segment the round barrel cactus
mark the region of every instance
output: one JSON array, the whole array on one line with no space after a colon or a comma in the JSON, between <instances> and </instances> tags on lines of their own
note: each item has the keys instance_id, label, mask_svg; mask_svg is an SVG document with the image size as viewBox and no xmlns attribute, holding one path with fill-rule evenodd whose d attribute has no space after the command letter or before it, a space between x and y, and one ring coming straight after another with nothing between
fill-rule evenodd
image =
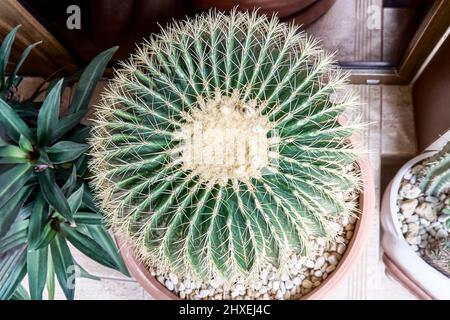
<instances>
[{"instance_id":1,"label":"round barrel cactus","mask_svg":"<svg viewBox=\"0 0 450 320\"><path fill-rule=\"evenodd\" d=\"M358 189L360 185L358 170L349 170L358 157L349 140L358 124L339 121L343 112L357 104L352 93L336 94L345 89L346 75L334 65L333 56L327 54L310 38L295 27L255 13L232 12L228 15L213 11L169 26L143 44L132 57L117 70L98 108L91 142L93 159L91 163L95 176L93 183L100 204L115 231L126 236L138 256L149 266L206 279L216 277L233 280L236 276L253 274L269 263L280 270L285 267L290 253L306 256L311 252L311 239L321 237L331 240L336 236L336 222L341 216L355 214L355 204L345 200L345 193Z\"/></svg>"}]
</instances>

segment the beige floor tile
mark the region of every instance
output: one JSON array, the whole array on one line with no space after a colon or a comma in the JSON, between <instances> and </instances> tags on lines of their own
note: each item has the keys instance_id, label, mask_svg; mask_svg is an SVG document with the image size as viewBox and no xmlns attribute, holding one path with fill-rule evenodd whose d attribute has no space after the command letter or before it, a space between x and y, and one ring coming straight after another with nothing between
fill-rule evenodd
<instances>
[{"instance_id":1,"label":"beige floor tile","mask_svg":"<svg viewBox=\"0 0 450 320\"><path fill-rule=\"evenodd\" d=\"M322 18L306 29L308 33L315 36L321 40L321 45L329 51L336 52L336 56L339 61L351 62L360 61L381 61L381 41L382 43L381 28L382 0L338 0Z\"/></svg>"},{"instance_id":2,"label":"beige floor tile","mask_svg":"<svg viewBox=\"0 0 450 320\"><path fill-rule=\"evenodd\" d=\"M381 119L382 123L381 132L382 141L381 146L381 153L383 157L392 155L399 156L414 156L417 152L417 145L415 131L411 86L382 86L382 114Z\"/></svg>"},{"instance_id":3,"label":"beige floor tile","mask_svg":"<svg viewBox=\"0 0 450 320\"><path fill-rule=\"evenodd\" d=\"M75 300L142 300L143 296L143 290L139 284L133 281L124 281L104 279L98 280L94 280L82 278L76 278ZM55 294L55 300L65 300L65 297L58 285Z\"/></svg>"}]
</instances>

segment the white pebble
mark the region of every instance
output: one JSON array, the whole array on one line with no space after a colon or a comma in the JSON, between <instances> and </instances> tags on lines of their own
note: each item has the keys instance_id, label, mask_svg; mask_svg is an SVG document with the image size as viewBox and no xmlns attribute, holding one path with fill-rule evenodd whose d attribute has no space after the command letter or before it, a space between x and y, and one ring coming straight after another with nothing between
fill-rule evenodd
<instances>
[{"instance_id":1,"label":"white pebble","mask_svg":"<svg viewBox=\"0 0 450 320\"><path fill-rule=\"evenodd\" d=\"M291 298L291 293L292 292L288 291L284 294L284 299L288 300L289 299Z\"/></svg>"},{"instance_id":2,"label":"white pebble","mask_svg":"<svg viewBox=\"0 0 450 320\"><path fill-rule=\"evenodd\" d=\"M338 261L335 255L330 255L327 260L330 264L331 265L337 265Z\"/></svg>"},{"instance_id":3,"label":"white pebble","mask_svg":"<svg viewBox=\"0 0 450 320\"><path fill-rule=\"evenodd\" d=\"M442 229L439 229L436 233L436 239L442 239L446 238L448 234L446 230Z\"/></svg>"},{"instance_id":4,"label":"white pebble","mask_svg":"<svg viewBox=\"0 0 450 320\"><path fill-rule=\"evenodd\" d=\"M310 280L306 279L302 282L302 287L306 289L310 289L312 286L312 282Z\"/></svg>"},{"instance_id":5,"label":"white pebble","mask_svg":"<svg viewBox=\"0 0 450 320\"><path fill-rule=\"evenodd\" d=\"M268 273L269 275L269 270L265 269L263 269L260 274L260 279L264 280L267 279Z\"/></svg>"},{"instance_id":6,"label":"white pebble","mask_svg":"<svg viewBox=\"0 0 450 320\"><path fill-rule=\"evenodd\" d=\"M349 240L353 237L353 231L347 231L346 234L346 239Z\"/></svg>"},{"instance_id":7,"label":"white pebble","mask_svg":"<svg viewBox=\"0 0 450 320\"><path fill-rule=\"evenodd\" d=\"M279 290L280 286L280 282L278 281L273 281L272 284L272 289L275 291Z\"/></svg>"},{"instance_id":8,"label":"white pebble","mask_svg":"<svg viewBox=\"0 0 450 320\"><path fill-rule=\"evenodd\" d=\"M284 284L285 284L285 288L288 290L292 289L293 287L293 282L290 280L286 280Z\"/></svg>"},{"instance_id":9,"label":"white pebble","mask_svg":"<svg viewBox=\"0 0 450 320\"><path fill-rule=\"evenodd\" d=\"M419 220L419 216L415 214L412 215L406 219L406 222L411 223L417 222Z\"/></svg>"},{"instance_id":10,"label":"white pebble","mask_svg":"<svg viewBox=\"0 0 450 320\"><path fill-rule=\"evenodd\" d=\"M204 289L205 290L200 290L199 294L200 298L205 298L210 294L210 290Z\"/></svg>"},{"instance_id":11,"label":"white pebble","mask_svg":"<svg viewBox=\"0 0 450 320\"><path fill-rule=\"evenodd\" d=\"M325 258L322 256L320 257L316 260L316 261L314 265L314 269L317 270L318 270L323 266L325 262Z\"/></svg>"},{"instance_id":12,"label":"white pebble","mask_svg":"<svg viewBox=\"0 0 450 320\"><path fill-rule=\"evenodd\" d=\"M169 273L169 278L174 285L178 284L178 278L175 274Z\"/></svg>"},{"instance_id":13,"label":"white pebble","mask_svg":"<svg viewBox=\"0 0 450 320\"><path fill-rule=\"evenodd\" d=\"M276 298L279 299L283 299L284 296L282 292L280 291L282 290L278 290L276 293Z\"/></svg>"},{"instance_id":14,"label":"white pebble","mask_svg":"<svg viewBox=\"0 0 450 320\"><path fill-rule=\"evenodd\" d=\"M262 285L262 282L258 281L254 283L253 287L256 291L257 290L261 289Z\"/></svg>"},{"instance_id":15,"label":"white pebble","mask_svg":"<svg viewBox=\"0 0 450 320\"><path fill-rule=\"evenodd\" d=\"M168 279L165 281L165 285L168 290L173 291L174 289L174 285L170 279Z\"/></svg>"},{"instance_id":16,"label":"white pebble","mask_svg":"<svg viewBox=\"0 0 450 320\"><path fill-rule=\"evenodd\" d=\"M164 277L160 275L161 276L157 276L157 280L161 283L164 284L165 280L165 278Z\"/></svg>"},{"instance_id":17,"label":"white pebble","mask_svg":"<svg viewBox=\"0 0 450 320\"><path fill-rule=\"evenodd\" d=\"M314 264L315 266L314 262L308 259L307 261L306 259L305 266L308 268L314 268Z\"/></svg>"},{"instance_id":18,"label":"white pebble","mask_svg":"<svg viewBox=\"0 0 450 320\"><path fill-rule=\"evenodd\" d=\"M314 276L318 278L321 278L323 274L322 271L319 270L314 272Z\"/></svg>"},{"instance_id":19,"label":"white pebble","mask_svg":"<svg viewBox=\"0 0 450 320\"><path fill-rule=\"evenodd\" d=\"M326 245L326 240L322 238L319 238L316 240L318 245L323 247L324 246Z\"/></svg>"},{"instance_id":20,"label":"white pebble","mask_svg":"<svg viewBox=\"0 0 450 320\"><path fill-rule=\"evenodd\" d=\"M336 266L335 265L331 265L327 267L326 272L329 273L330 273L336 269Z\"/></svg>"}]
</instances>

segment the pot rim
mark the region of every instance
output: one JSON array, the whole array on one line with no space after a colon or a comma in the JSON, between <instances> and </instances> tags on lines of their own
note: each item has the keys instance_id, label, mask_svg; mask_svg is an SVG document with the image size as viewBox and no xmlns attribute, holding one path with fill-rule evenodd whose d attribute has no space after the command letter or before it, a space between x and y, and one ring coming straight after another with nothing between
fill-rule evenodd
<instances>
[{"instance_id":1,"label":"pot rim","mask_svg":"<svg viewBox=\"0 0 450 320\"><path fill-rule=\"evenodd\" d=\"M336 268L319 286L315 288L309 293L301 297L300 300L311 299L318 299L322 298L328 293L332 291L336 286L352 269L361 253L365 243L369 235L370 223L374 211L375 189L370 166L366 156L357 161L361 172L363 187L359 198L361 213L355 227L353 236L348 245L345 252ZM131 246L127 245L125 239L120 235L115 232L115 237L124 260L131 274L153 299L176 300L181 299L174 293L169 290L157 280L155 276L152 276L144 264L138 260L132 251Z\"/></svg>"}]
</instances>

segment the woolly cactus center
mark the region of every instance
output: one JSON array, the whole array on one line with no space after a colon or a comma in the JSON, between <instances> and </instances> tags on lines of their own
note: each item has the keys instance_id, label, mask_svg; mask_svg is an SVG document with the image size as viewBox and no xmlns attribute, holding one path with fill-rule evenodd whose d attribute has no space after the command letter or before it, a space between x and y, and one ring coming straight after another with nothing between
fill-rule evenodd
<instances>
[{"instance_id":1,"label":"woolly cactus center","mask_svg":"<svg viewBox=\"0 0 450 320\"><path fill-rule=\"evenodd\" d=\"M180 154L182 163L185 170L191 171L205 181L224 184L230 179L248 180L261 177L262 170L269 165L269 154L271 147L268 137L268 132L270 128L268 119L259 113L256 102L246 102L240 101L236 93L230 97L217 95L208 101L204 101L201 97L197 103L197 106L184 116L184 122L180 131L182 145Z\"/></svg>"}]
</instances>

